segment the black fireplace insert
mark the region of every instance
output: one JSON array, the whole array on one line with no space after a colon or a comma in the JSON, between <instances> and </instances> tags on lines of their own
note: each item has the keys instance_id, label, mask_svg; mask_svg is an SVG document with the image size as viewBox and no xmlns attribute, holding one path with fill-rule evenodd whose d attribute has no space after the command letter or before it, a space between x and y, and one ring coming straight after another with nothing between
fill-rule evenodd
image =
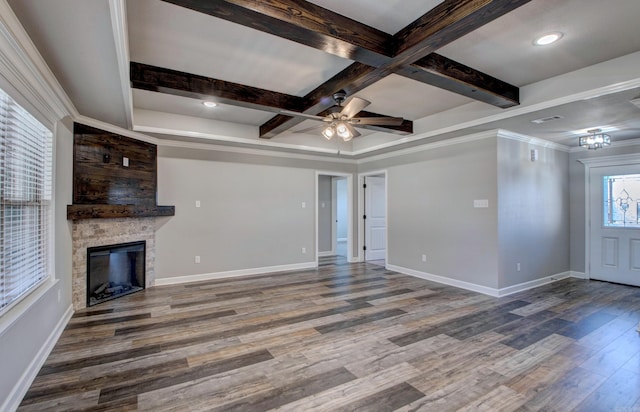
<instances>
[{"instance_id":1,"label":"black fireplace insert","mask_svg":"<svg viewBox=\"0 0 640 412\"><path fill-rule=\"evenodd\" d=\"M91 306L142 290L145 285L145 265L146 245L145 241L134 242L87 248L87 306Z\"/></svg>"}]
</instances>

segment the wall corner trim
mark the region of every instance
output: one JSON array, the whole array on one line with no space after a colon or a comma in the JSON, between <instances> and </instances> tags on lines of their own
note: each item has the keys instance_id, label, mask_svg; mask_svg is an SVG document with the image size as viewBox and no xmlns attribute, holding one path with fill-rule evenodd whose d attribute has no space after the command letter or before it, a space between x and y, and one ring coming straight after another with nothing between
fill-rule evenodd
<instances>
[{"instance_id":1,"label":"wall corner trim","mask_svg":"<svg viewBox=\"0 0 640 412\"><path fill-rule=\"evenodd\" d=\"M54 347L69 321L74 313L73 306L69 305L65 312L48 337L21 377L16 383L13 389L5 401L4 404L0 405L0 410L5 411L17 410L21 402L45 361Z\"/></svg>"},{"instance_id":2,"label":"wall corner trim","mask_svg":"<svg viewBox=\"0 0 640 412\"><path fill-rule=\"evenodd\" d=\"M162 278L157 278L154 286L161 286L211 280L248 276L262 274L274 274L278 272L285 272L317 268L317 261L294 264L271 266L267 267L253 268L200 274Z\"/></svg>"}]
</instances>

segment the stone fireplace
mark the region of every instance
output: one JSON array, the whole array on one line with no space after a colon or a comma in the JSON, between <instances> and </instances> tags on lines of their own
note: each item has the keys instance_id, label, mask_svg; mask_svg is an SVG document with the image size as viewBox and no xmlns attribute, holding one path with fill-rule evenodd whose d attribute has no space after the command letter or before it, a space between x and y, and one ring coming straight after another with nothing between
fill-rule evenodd
<instances>
[{"instance_id":1,"label":"stone fireplace","mask_svg":"<svg viewBox=\"0 0 640 412\"><path fill-rule=\"evenodd\" d=\"M111 245L144 242L146 249L144 264L135 264L144 268L144 288L155 285L155 230L156 218L175 215L175 206L157 206L157 147L150 143L86 125L74 123L73 203L67 206L67 218L72 221L73 268L72 279L72 300L75 311L85 308L90 298L88 294L87 261L88 249ZM142 282L143 276L123 283L123 273L113 273L115 280L104 280L98 285L91 285L90 292L100 294L95 300L103 300L113 298L109 293L124 289L128 292L129 284ZM129 257L118 256L113 259L129 259ZM107 293L101 293L108 288Z\"/></svg>"},{"instance_id":2,"label":"stone fireplace","mask_svg":"<svg viewBox=\"0 0 640 412\"><path fill-rule=\"evenodd\" d=\"M84 309L87 305L87 248L142 241L146 242L145 265L145 288L152 287L155 283L155 218L151 217L141 218L91 219L74 221L72 230L73 252L73 284L72 289L74 310Z\"/></svg>"}]
</instances>

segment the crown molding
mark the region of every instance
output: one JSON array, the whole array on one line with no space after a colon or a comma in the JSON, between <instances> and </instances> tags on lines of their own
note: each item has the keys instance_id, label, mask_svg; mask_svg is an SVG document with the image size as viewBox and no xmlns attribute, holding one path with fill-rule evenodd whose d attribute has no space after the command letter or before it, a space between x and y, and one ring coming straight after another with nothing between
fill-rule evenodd
<instances>
[{"instance_id":1,"label":"crown molding","mask_svg":"<svg viewBox=\"0 0 640 412\"><path fill-rule=\"evenodd\" d=\"M111 18L117 62L119 73L127 124L128 129L133 129L133 106L132 91L130 85L130 59L128 33L127 24L126 5L124 0L109 0L109 6Z\"/></svg>"},{"instance_id":2,"label":"crown molding","mask_svg":"<svg viewBox=\"0 0 640 412\"><path fill-rule=\"evenodd\" d=\"M226 142L251 145L257 148L265 148L262 150L275 150L280 149L296 151L302 151L319 153L329 155L337 155L339 150L319 147L282 143L264 139L257 140L255 139L206 133L207 132L198 132L170 129L166 127L160 127L141 125L134 125L133 130L141 132L164 134L176 136L190 137L206 139L212 142ZM340 150L340 155L351 157L353 156L353 152Z\"/></svg>"},{"instance_id":3,"label":"crown molding","mask_svg":"<svg viewBox=\"0 0 640 412\"><path fill-rule=\"evenodd\" d=\"M72 119L76 122L103 130L139 140L156 145L160 145L162 140L148 135L127 129L85 116L81 115L77 115Z\"/></svg>"},{"instance_id":4,"label":"crown molding","mask_svg":"<svg viewBox=\"0 0 640 412\"><path fill-rule=\"evenodd\" d=\"M588 168L594 167L609 166L617 166L631 164L640 164L640 153L635 154L628 154L605 156L601 156L593 157L589 158L577 159L577 161L583 164Z\"/></svg>"},{"instance_id":5,"label":"crown molding","mask_svg":"<svg viewBox=\"0 0 640 412\"><path fill-rule=\"evenodd\" d=\"M617 148L633 146L640 146L640 138L636 138L634 139L629 139L621 141L613 141L610 146L598 150L607 152L606 151L613 148ZM586 150L588 150L578 146L570 148L571 153L583 152Z\"/></svg>"},{"instance_id":6,"label":"crown molding","mask_svg":"<svg viewBox=\"0 0 640 412\"><path fill-rule=\"evenodd\" d=\"M67 116L75 117L79 114L66 93L53 74L24 29L6 0L0 0L0 64L3 77L34 106L34 108L52 124Z\"/></svg>"},{"instance_id":7,"label":"crown molding","mask_svg":"<svg viewBox=\"0 0 640 412\"><path fill-rule=\"evenodd\" d=\"M497 129L454 138L452 138L430 143L425 143L421 145L377 155L370 156L357 161L358 164L365 164L371 162L407 155L440 148L462 144L494 137L497 137L499 131Z\"/></svg>"},{"instance_id":8,"label":"crown molding","mask_svg":"<svg viewBox=\"0 0 640 412\"><path fill-rule=\"evenodd\" d=\"M502 129L498 129L498 137L521 142L542 147L569 153L572 149L568 146L549 141L544 139L533 137Z\"/></svg>"}]
</instances>

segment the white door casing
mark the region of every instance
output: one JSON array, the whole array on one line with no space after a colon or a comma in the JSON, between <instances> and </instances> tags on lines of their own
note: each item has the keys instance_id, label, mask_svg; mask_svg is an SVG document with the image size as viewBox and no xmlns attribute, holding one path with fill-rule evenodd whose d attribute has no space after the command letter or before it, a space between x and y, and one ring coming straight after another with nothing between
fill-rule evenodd
<instances>
[{"instance_id":1,"label":"white door casing","mask_svg":"<svg viewBox=\"0 0 640 412\"><path fill-rule=\"evenodd\" d=\"M628 165L593 167L589 169L589 217L589 245L588 250L590 266L588 269L590 278L624 284L640 286L640 228L634 227L613 227L605 225L604 198L609 189L605 187L604 176L613 176L633 174L640 174L640 164ZM636 203L639 199L633 199L632 207L636 207ZM620 193L613 193L614 200Z\"/></svg>"}]
</instances>

